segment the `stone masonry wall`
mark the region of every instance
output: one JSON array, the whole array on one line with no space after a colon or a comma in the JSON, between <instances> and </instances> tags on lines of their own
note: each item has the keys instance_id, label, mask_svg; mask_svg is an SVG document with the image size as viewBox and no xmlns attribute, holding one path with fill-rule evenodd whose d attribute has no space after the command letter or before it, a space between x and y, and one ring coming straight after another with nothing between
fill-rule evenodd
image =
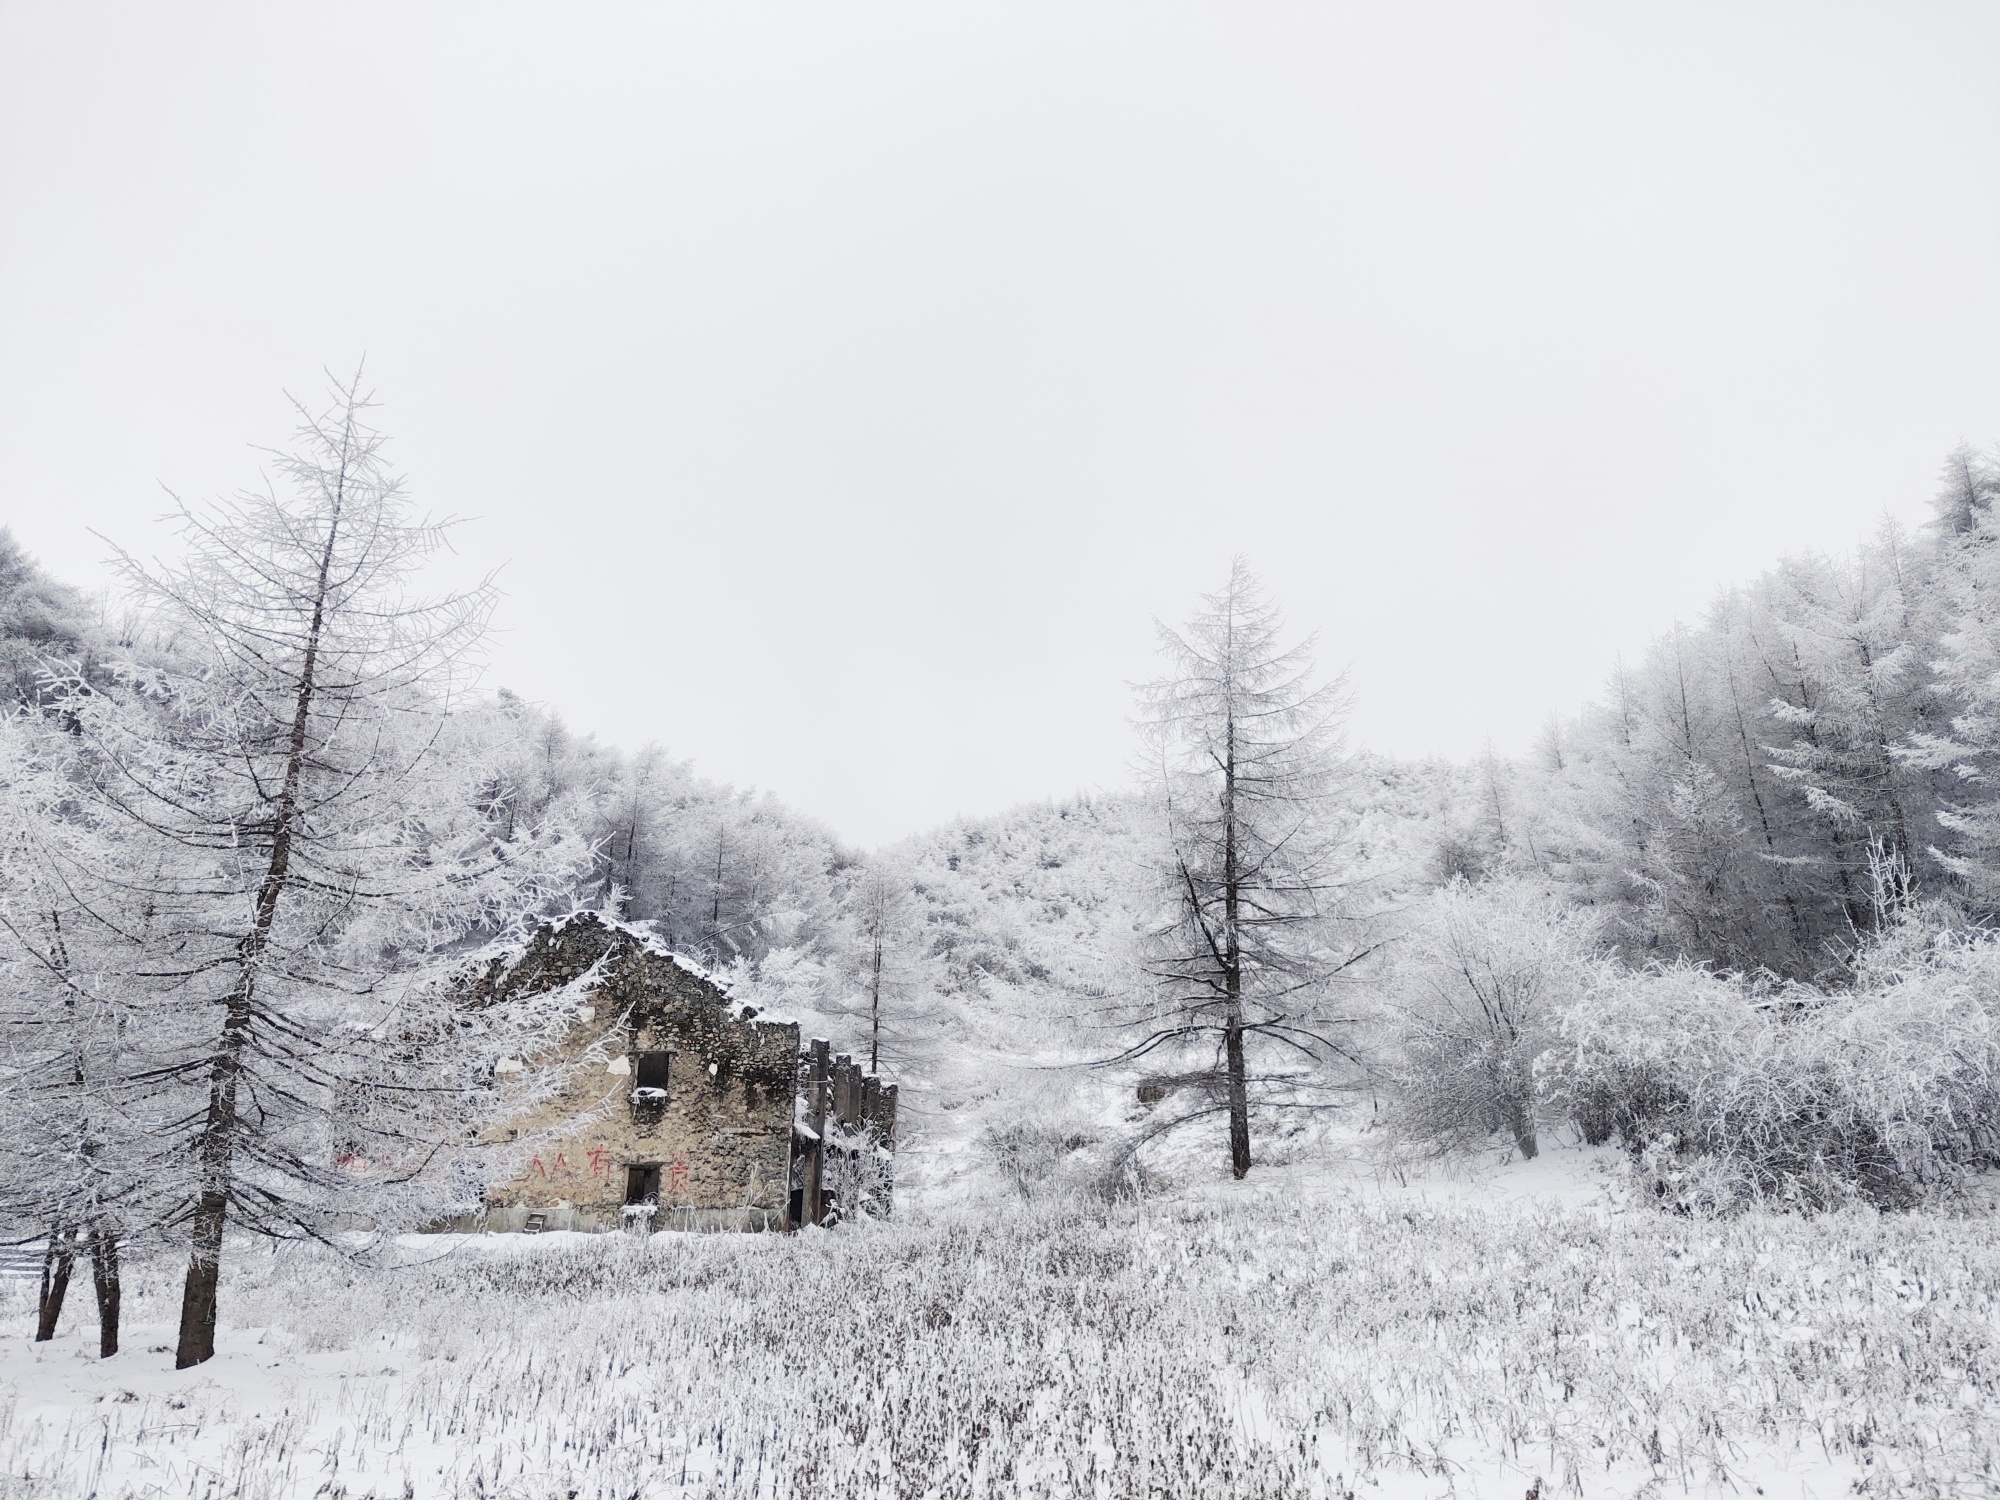
<instances>
[{"instance_id":1,"label":"stone masonry wall","mask_svg":"<svg viewBox=\"0 0 2000 1500\"><path fill-rule=\"evenodd\" d=\"M575 1067L562 1092L514 1122L513 1135L536 1142L512 1182L490 1189L479 1227L519 1230L532 1214L542 1214L548 1229L609 1229L623 1222L630 1167L658 1169L656 1227L756 1229L782 1227L787 1202L799 1041L797 1025L756 1020L693 969L629 930L585 913L538 929L524 953L510 962L496 962L474 989L472 1001L539 993L573 982L602 960L600 978L556 1057L524 1060L522 1065ZM666 1100L635 1104L632 1099L640 1053L670 1052Z\"/></svg>"}]
</instances>

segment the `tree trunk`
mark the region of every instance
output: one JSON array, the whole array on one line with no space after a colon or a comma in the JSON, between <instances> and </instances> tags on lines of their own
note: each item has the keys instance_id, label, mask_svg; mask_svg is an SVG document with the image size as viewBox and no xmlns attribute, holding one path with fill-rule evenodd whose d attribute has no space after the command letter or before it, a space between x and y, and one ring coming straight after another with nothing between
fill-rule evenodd
<instances>
[{"instance_id":1,"label":"tree trunk","mask_svg":"<svg viewBox=\"0 0 2000 1500\"><path fill-rule=\"evenodd\" d=\"M175 1368L187 1368L213 1358L217 1312L221 1243L226 1214L226 1197L212 1197L205 1192L197 1208L191 1257L185 1283Z\"/></svg>"},{"instance_id":2,"label":"tree trunk","mask_svg":"<svg viewBox=\"0 0 2000 1500\"><path fill-rule=\"evenodd\" d=\"M1725 667L1745 767L1746 781L1758 819L1767 857L1775 862L1779 854L1763 795L1756 774L1756 758L1753 752L1736 679L1734 653ZM1808 946L1806 928L1790 882L1780 881L1783 899L1788 912L1796 964L1804 965Z\"/></svg>"},{"instance_id":3,"label":"tree trunk","mask_svg":"<svg viewBox=\"0 0 2000 1500\"><path fill-rule=\"evenodd\" d=\"M35 1342L52 1341L57 1328L72 1270L75 1247L74 1232L63 1228L59 1223L52 1224L43 1262Z\"/></svg>"},{"instance_id":4,"label":"tree trunk","mask_svg":"<svg viewBox=\"0 0 2000 1500\"><path fill-rule=\"evenodd\" d=\"M267 869L257 891L251 927L237 945L238 978L227 999L222 1033L211 1071L211 1099L200 1141L202 1190L196 1204L175 1367L186 1368L213 1358L221 1252L232 1180L235 1135L238 1128L237 1089L252 1021L257 976L288 880L291 849L302 782L331 569L340 529L342 496L336 491L299 678L284 775L271 824L271 851Z\"/></svg>"},{"instance_id":5,"label":"tree trunk","mask_svg":"<svg viewBox=\"0 0 2000 1500\"><path fill-rule=\"evenodd\" d=\"M724 853L726 845L726 833L718 828L718 841L714 876L712 884L712 898L710 923L711 931L710 937L712 942L719 934L720 926L720 899L724 867Z\"/></svg>"},{"instance_id":6,"label":"tree trunk","mask_svg":"<svg viewBox=\"0 0 2000 1500\"><path fill-rule=\"evenodd\" d=\"M105 1226L98 1226L91 1231L89 1243L100 1326L100 1358L108 1358L118 1353L121 1289L116 1232Z\"/></svg>"},{"instance_id":7,"label":"tree trunk","mask_svg":"<svg viewBox=\"0 0 2000 1500\"><path fill-rule=\"evenodd\" d=\"M1508 1125L1518 1150L1524 1160L1533 1160L1538 1154L1538 1142L1530 1111L1525 1103L1517 1100L1507 1104L1506 1113Z\"/></svg>"},{"instance_id":8,"label":"tree trunk","mask_svg":"<svg viewBox=\"0 0 2000 1500\"><path fill-rule=\"evenodd\" d=\"M1225 920L1224 974L1226 998L1225 1039L1231 1166L1234 1179L1243 1180L1251 1167L1242 999L1242 956L1239 930L1241 877L1238 865L1236 795L1235 728L1233 717L1229 725L1223 785L1224 821L1224 886Z\"/></svg>"},{"instance_id":9,"label":"tree trunk","mask_svg":"<svg viewBox=\"0 0 2000 1500\"><path fill-rule=\"evenodd\" d=\"M1251 1166L1249 1123L1247 1111L1247 1087L1241 1010L1239 1005L1233 1006L1226 1026L1225 1039L1229 1116L1230 1151L1233 1176L1240 1180L1246 1176Z\"/></svg>"},{"instance_id":10,"label":"tree trunk","mask_svg":"<svg viewBox=\"0 0 2000 1500\"><path fill-rule=\"evenodd\" d=\"M217 1076L212 1084L210 1110L202 1141L204 1185L194 1215L190 1259L185 1281L175 1368L186 1368L213 1358L217 1314L221 1248L226 1221L236 1116L236 1073L242 1027L231 1033L226 1027L224 1048L216 1063Z\"/></svg>"},{"instance_id":11,"label":"tree trunk","mask_svg":"<svg viewBox=\"0 0 2000 1500\"><path fill-rule=\"evenodd\" d=\"M883 940L878 927L873 946L871 981L871 1035L869 1070L871 1074L879 1072L880 1005L883 961Z\"/></svg>"}]
</instances>

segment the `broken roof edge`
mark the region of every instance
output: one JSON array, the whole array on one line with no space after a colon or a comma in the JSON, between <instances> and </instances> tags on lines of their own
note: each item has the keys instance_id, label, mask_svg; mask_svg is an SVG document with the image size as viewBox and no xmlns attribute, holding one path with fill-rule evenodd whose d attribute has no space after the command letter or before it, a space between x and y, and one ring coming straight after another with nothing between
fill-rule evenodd
<instances>
[{"instance_id":1,"label":"broken roof edge","mask_svg":"<svg viewBox=\"0 0 2000 1500\"><path fill-rule=\"evenodd\" d=\"M805 1025L799 1018L736 998L731 982L692 957L674 948L659 936L650 919L634 922L615 917L600 908L581 907L555 916L541 916L525 919L512 934L491 944L474 957L486 965L497 961L508 970L523 959L538 933L546 930L553 938L575 924L588 923L601 927L614 938L624 938L645 954L670 963L683 972L707 985L722 999L732 1020L797 1028L803 1036Z\"/></svg>"},{"instance_id":2,"label":"broken roof edge","mask_svg":"<svg viewBox=\"0 0 2000 1500\"><path fill-rule=\"evenodd\" d=\"M599 908L578 908L559 916L536 919L534 926L545 926L558 933L574 923L588 919L615 934L630 938L651 955L669 960L681 969L726 994L729 985L694 958L673 948L659 937L651 920L633 922L615 917Z\"/></svg>"}]
</instances>

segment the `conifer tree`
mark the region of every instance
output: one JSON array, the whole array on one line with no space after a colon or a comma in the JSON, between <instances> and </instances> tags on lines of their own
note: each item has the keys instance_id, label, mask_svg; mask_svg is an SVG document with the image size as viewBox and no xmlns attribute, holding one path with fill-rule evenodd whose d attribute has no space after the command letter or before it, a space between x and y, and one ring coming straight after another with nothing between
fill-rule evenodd
<instances>
[{"instance_id":1,"label":"conifer tree","mask_svg":"<svg viewBox=\"0 0 2000 1500\"><path fill-rule=\"evenodd\" d=\"M389 1223L462 1188L446 1169L465 1145L499 1057L528 1051L560 1018L528 1008L466 1009L447 982L462 939L497 928L565 886L583 852L567 828L515 821L510 838L497 828L478 716L453 713L493 598L485 587L422 603L405 593L415 568L446 538L443 526L414 518L352 384L319 416L302 409L297 448L274 465L285 485L177 513L185 557L169 567L122 560L126 580L167 649L154 667L131 666L109 691L74 683L60 707L77 729L96 817L115 829L123 854L106 887L144 902L149 925L128 931L131 982L145 993L153 1081L172 1093L156 1110L163 1134L158 1188L190 1247L176 1364L185 1367L213 1356L224 1229L316 1236L355 1212Z\"/></svg>"},{"instance_id":2,"label":"conifer tree","mask_svg":"<svg viewBox=\"0 0 2000 1500\"><path fill-rule=\"evenodd\" d=\"M1230 1170L1241 1179L1252 1165L1249 1111L1253 1084L1296 1081L1296 1068L1270 1068L1278 1056L1320 1065L1344 1055L1347 1019L1331 1001L1335 978L1368 951L1352 905L1358 883L1343 859L1343 820L1336 798L1346 691L1340 679L1315 686L1310 643L1281 645L1281 616L1240 557L1223 586L1180 631L1160 628L1160 645L1169 673L1140 691L1165 833L1160 919L1150 935L1147 964L1153 992L1136 1020L1142 1034L1122 1057L1175 1056L1213 1068L1228 1121ZM1273 1054L1256 1072L1250 1063L1253 1046Z\"/></svg>"},{"instance_id":3,"label":"conifer tree","mask_svg":"<svg viewBox=\"0 0 2000 1500\"><path fill-rule=\"evenodd\" d=\"M23 711L0 720L0 1220L43 1237L44 1259L36 1338L54 1337L77 1259L88 1260L97 1292L101 1356L116 1354L119 1340L119 1243L157 1228L157 1196L148 1163L158 1122L146 1017L129 976L132 934L145 929L144 909L115 878L122 852L95 808L78 795L79 758L73 736L37 712Z\"/></svg>"},{"instance_id":4,"label":"conifer tree","mask_svg":"<svg viewBox=\"0 0 2000 1500\"><path fill-rule=\"evenodd\" d=\"M1963 895L1983 918L2000 910L2000 602L1995 602L2000 583L2000 454L1981 454L1962 444L1948 459L1934 504L1944 554L1934 574L1944 614L1935 664L1938 695L1948 715L1946 722L1921 724L1897 750L1905 763L1930 773L1940 781L1938 822L1942 833L1936 855Z\"/></svg>"},{"instance_id":5,"label":"conifer tree","mask_svg":"<svg viewBox=\"0 0 2000 1500\"><path fill-rule=\"evenodd\" d=\"M850 952L852 976L859 994L856 1018L865 1029L869 1072L879 1072L886 1044L894 1052L910 1041L910 1028L917 1020L916 949L919 937L915 897L909 872L893 861L876 858L862 869L847 900L852 927Z\"/></svg>"}]
</instances>

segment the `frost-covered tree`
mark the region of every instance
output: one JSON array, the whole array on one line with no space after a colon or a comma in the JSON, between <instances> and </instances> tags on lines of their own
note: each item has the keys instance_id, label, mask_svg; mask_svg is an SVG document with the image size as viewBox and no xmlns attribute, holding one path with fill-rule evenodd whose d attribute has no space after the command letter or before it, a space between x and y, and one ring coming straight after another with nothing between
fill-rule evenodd
<instances>
[{"instance_id":1,"label":"frost-covered tree","mask_svg":"<svg viewBox=\"0 0 2000 1500\"><path fill-rule=\"evenodd\" d=\"M1937 533L1911 537L1887 526L1851 557L1796 556L1753 584L1721 596L1704 621L1661 637L1638 665L1618 670L1601 699L1560 730L1532 768L1540 797L1529 826L1538 845L1535 866L1611 919L1606 933L1638 961L1679 957L1745 971L1763 968L1793 978L1833 977L1845 972L1876 922L1871 882L1885 859L1924 892L1951 873L1938 856L1940 808L1949 796L1951 693L1937 666L1951 615L1942 581L1963 542Z\"/></svg>"},{"instance_id":2,"label":"frost-covered tree","mask_svg":"<svg viewBox=\"0 0 2000 1500\"><path fill-rule=\"evenodd\" d=\"M946 1009L939 996L946 976L926 944L924 906L908 863L892 854L875 856L842 871L835 913L789 941L772 946L755 956L740 955L722 972L733 996L799 1022L809 1036L826 1037L838 1051L863 1059L869 1071L884 1071L906 1084L913 1065L935 1061L933 1044Z\"/></svg>"},{"instance_id":3,"label":"frost-covered tree","mask_svg":"<svg viewBox=\"0 0 2000 1500\"><path fill-rule=\"evenodd\" d=\"M147 1015L129 979L130 936L145 929L146 912L109 874L120 869L123 852L80 790L75 738L37 713L18 712L0 721L0 1217L15 1238L42 1236L44 1260L36 1337L47 1340L56 1332L76 1258L87 1257L97 1294L102 1356L118 1351L120 1241L157 1229L150 1156L158 1120Z\"/></svg>"},{"instance_id":4,"label":"frost-covered tree","mask_svg":"<svg viewBox=\"0 0 2000 1500\"><path fill-rule=\"evenodd\" d=\"M1790 690L1774 695L1773 712L1790 733L1771 752L1773 774L1797 791L1824 839L1825 861L1858 932L1866 929L1862 879L1873 846L1922 879L1933 807L1927 778L1894 754L1897 746L1928 727L1929 671L1936 630L1926 627L1934 551L1912 543L1893 527L1887 529L1846 568L1811 558L1789 560L1762 588L1778 649L1794 666Z\"/></svg>"},{"instance_id":5,"label":"frost-covered tree","mask_svg":"<svg viewBox=\"0 0 2000 1500\"><path fill-rule=\"evenodd\" d=\"M1983 455L1962 444L1948 459L1936 500L1937 526L1946 541L1944 556L1935 571L1944 619L1935 655L1936 688L1949 722L1920 725L1896 750L1907 765L1939 778L1938 845L1932 852L1981 916L2000 912L2000 598L2000 518L1994 504L2000 497L2000 455Z\"/></svg>"},{"instance_id":6,"label":"frost-covered tree","mask_svg":"<svg viewBox=\"0 0 2000 1500\"><path fill-rule=\"evenodd\" d=\"M59 707L78 735L95 817L114 827L123 854L108 884L143 899L149 925L128 935L131 984L143 990L158 1079L177 1092L162 1105L158 1189L190 1243L176 1363L185 1367L212 1356L223 1232L229 1224L273 1235L318 1234L345 1212L394 1221L455 1191L450 1166L491 1087L494 1062L529 1048L555 1017L508 1007L466 1008L447 981L463 941L542 903L575 872L582 851L567 828L518 817L497 825L490 765L477 716L454 716L467 656L480 640L492 599L484 588L424 603L406 593L415 569L445 538L441 526L413 518L356 388L348 385L323 416L305 412L296 449L275 461L286 492L273 487L177 514L184 558L152 567L125 557L122 571L154 632L172 646L156 666L128 666L108 691L73 681Z\"/></svg>"},{"instance_id":7,"label":"frost-covered tree","mask_svg":"<svg viewBox=\"0 0 2000 1500\"><path fill-rule=\"evenodd\" d=\"M1562 1017L1584 992L1599 965L1593 920L1584 912L1519 881L1505 881L1476 886L1460 880L1435 893L1419 910L1411 930L1399 947L1386 991L1398 1125L1407 1138L1429 1150L1462 1150L1504 1129L1526 1159L1538 1154L1537 1060L1556 1042Z\"/></svg>"},{"instance_id":8,"label":"frost-covered tree","mask_svg":"<svg viewBox=\"0 0 2000 1500\"><path fill-rule=\"evenodd\" d=\"M687 766L670 761L658 745L649 744L619 762L602 809L605 832L600 849L606 893L615 893L624 910L635 915L642 911L650 914L660 903L662 877L673 864L668 851L677 810L688 803L692 788Z\"/></svg>"},{"instance_id":9,"label":"frost-covered tree","mask_svg":"<svg viewBox=\"0 0 2000 1500\"><path fill-rule=\"evenodd\" d=\"M870 1072L880 1068L886 1042L892 1052L912 1041L912 1028L924 1012L925 986L920 964L922 935L920 914L909 871L897 862L879 858L863 866L845 901L850 933L847 945L848 962L857 997L857 1018L865 1022Z\"/></svg>"},{"instance_id":10,"label":"frost-covered tree","mask_svg":"<svg viewBox=\"0 0 2000 1500\"><path fill-rule=\"evenodd\" d=\"M2000 499L2000 454L1982 452L1962 441L1947 457L1940 474L1940 487L1932 502L1937 529L1948 539L1968 537L1980 532L1991 536L1994 502Z\"/></svg>"},{"instance_id":11,"label":"frost-covered tree","mask_svg":"<svg viewBox=\"0 0 2000 1500\"><path fill-rule=\"evenodd\" d=\"M88 676L94 674L99 632L85 603L76 590L47 576L4 527L0 527L0 692L10 706L37 700L52 661L68 662Z\"/></svg>"},{"instance_id":12,"label":"frost-covered tree","mask_svg":"<svg viewBox=\"0 0 2000 1500\"><path fill-rule=\"evenodd\" d=\"M591 873L601 880L609 846L615 834L616 814L612 809L618 773L617 756L590 736L576 736L557 714L502 687L480 711L490 720L491 747L486 781L479 793L501 837L512 838L516 831L550 821L576 824L584 829L601 865Z\"/></svg>"},{"instance_id":13,"label":"frost-covered tree","mask_svg":"<svg viewBox=\"0 0 2000 1500\"><path fill-rule=\"evenodd\" d=\"M853 859L824 828L773 798L697 777L688 763L672 761L655 746L628 757L569 735L550 715L542 714L550 780L570 786L597 848L595 880L628 919L649 923L665 941L718 967L757 962L777 948L804 948L830 958L840 891Z\"/></svg>"},{"instance_id":14,"label":"frost-covered tree","mask_svg":"<svg viewBox=\"0 0 2000 1500\"><path fill-rule=\"evenodd\" d=\"M1197 1057L1217 1075L1228 1120L1230 1169L1239 1179L1251 1169L1250 1092L1253 1081L1280 1081L1297 1067L1253 1074L1248 1053L1253 1044L1302 1065L1323 1065L1346 1053L1342 1034L1350 1019L1331 1001L1336 978L1367 951L1352 908L1356 879L1344 847L1345 818L1334 794L1342 765L1340 736L1347 700L1342 681L1315 684L1310 641L1284 646L1280 613L1239 557L1225 584L1181 630L1159 630L1168 674L1141 689L1143 720L1164 823L1160 915L1151 932L1146 963L1152 994L1136 1021L1141 1035L1121 1056Z\"/></svg>"}]
</instances>

